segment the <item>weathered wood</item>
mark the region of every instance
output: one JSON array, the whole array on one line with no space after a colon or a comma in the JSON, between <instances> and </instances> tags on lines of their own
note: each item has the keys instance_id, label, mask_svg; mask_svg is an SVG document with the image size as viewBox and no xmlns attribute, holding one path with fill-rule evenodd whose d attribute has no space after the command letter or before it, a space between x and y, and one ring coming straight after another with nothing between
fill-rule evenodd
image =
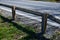
<instances>
[{"instance_id":1,"label":"weathered wood","mask_svg":"<svg viewBox=\"0 0 60 40\"><path fill-rule=\"evenodd\" d=\"M42 16L43 14L44 13L34 11L32 10L27 9L19 7L16 7L16 10L19 10L25 12L39 16ZM56 18L52 15L50 15L50 13L48 18L53 21L59 24L60 24L60 20ZM12 5L9 5L0 3L1 6L6 6L4 7L12 8Z\"/></svg>"},{"instance_id":2,"label":"weathered wood","mask_svg":"<svg viewBox=\"0 0 60 40\"><path fill-rule=\"evenodd\" d=\"M26 12L32 14L39 16L42 16L43 14L44 13L34 11L27 9L19 7L16 7L16 10L18 10ZM50 13L48 18L53 21L59 24L60 24L60 20L56 18L52 15L50 15ZM12 5L9 5L0 3L1 6L6 6L4 7L12 8Z\"/></svg>"},{"instance_id":3,"label":"weathered wood","mask_svg":"<svg viewBox=\"0 0 60 40\"><path fill-rule=\"evenodd\" d=\"M48 14L44 14L42 17L42 21L41 28L42 26L41 31L41 32L43 35L46 31L47 24L47 20Z\"/></svg>"},{"instance_id":4,"label":"weathered wood","mask_svg":"<svg viewBox=\"0 0 60 40\"><path fill-rule=\"evenodd\" d=\"M14 5L12 8L12 19L15 20L15 19L16 15L15 17L16 13L15 11L16 7Z\"/></svg>"},{"instance_id":5,"label":"weathered wood","mask_svg":"<svg viewBox=\"0 0 60 40\"><path fill-rule=\"evenodd\" d=\"M48 15L48 18L53 21L59 24L60 24L60 19L55 18L53 15Z\"/></svg>"}]
</instances>

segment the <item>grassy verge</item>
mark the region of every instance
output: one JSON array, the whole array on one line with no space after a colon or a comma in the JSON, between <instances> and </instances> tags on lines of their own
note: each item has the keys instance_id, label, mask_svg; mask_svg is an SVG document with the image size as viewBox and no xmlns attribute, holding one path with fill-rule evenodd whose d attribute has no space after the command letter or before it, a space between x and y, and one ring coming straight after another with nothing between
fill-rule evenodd
<instances>
[{"instance_id":1,"label":"grassy verge","mask_svg":"<svg viewBox=\"0 0 60 40\"><path fill-rule=\"evenodd\" d=\"M7 22L3 21L6 19L3 20L1 17L0 15L0 40L36 40L34 38L28 37L30 35L25 32L27 30L23 29L24 30L23 31L18 29L18 28L15 28L18 27L17 25L16 27L14 26L14 24ZM24 26L19 28L21 29L22 28L23 28L23 27L29 30L33 31L34 30L30 27L26 27L23 25L20 26Z\"/></svg>"}]
</instances>

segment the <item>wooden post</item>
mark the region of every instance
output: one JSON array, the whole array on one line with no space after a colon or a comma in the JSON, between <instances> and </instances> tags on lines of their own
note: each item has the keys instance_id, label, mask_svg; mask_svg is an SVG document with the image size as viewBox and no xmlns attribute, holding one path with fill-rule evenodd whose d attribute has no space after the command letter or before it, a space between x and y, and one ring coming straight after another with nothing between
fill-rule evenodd
<instances>
[{"instance_id":1,"label":"wooden post","mask_svg":"<svg viewBox=\"0 0 60 40\"><path fill-rule=\"evenodd\" d=\"M16 15L15 11L16 7L14 5L12 8L12 19L15 20L15 13Z\"/></svg>"},{"instance_id":2,"label":"wooden post","mask_svg":"<svg viewBox=\"0 0 60 40\"><path fill-rule=\"evenodd\" d=\"M42 35L46 32L47 22L47 20L48 14L44 14L42 17L42 23L41 27L42 25L41 31Z\"/></svg>"}]
</instances>

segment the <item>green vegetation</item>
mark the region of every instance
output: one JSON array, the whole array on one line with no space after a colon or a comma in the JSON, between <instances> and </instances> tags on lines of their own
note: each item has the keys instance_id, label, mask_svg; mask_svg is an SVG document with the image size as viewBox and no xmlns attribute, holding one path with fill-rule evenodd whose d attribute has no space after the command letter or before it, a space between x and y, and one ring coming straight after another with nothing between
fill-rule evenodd
<instances>
[{"instance_id":1,"label":"green vegetation","mask_svg":"<svg viewBox=\"0 0 60 40\"><path fill-rule=\"evenodd\" d=\"M56 0L35 0L38 1L47 1L52 2L56 2Z\"/></svg>"},{"instance_id":2,"label":"green vegetation","mask_svg":"<svg viewBox=\"0 0 60 40\"><path fill-rule=\"evenodd\" d=\"M50 1L57 1L55 0L47 0Z\"/></svg>"},{"instance_id":3,"label":"green vegetation","mask_svg":"<svg viewBox=\"0 0 60 40\"><path fill-rule=\"evenodd\" d=\"M35 39L30 37L31 35L28 34L27 31L25 32L25 30L27 29L28 30L34 31L34 29L32 27L26 27L25 25L21 25L22 27L20 27L20 29L16 28L16 27L19 27L17 26L15 27L13 23L6 22L4 21L5 19L3 20L2 17L0 16L0 40L31 40L31 39L34 40ZM23 29L23 28L26 28L26 29ZM22 29L24 30L22 31ZM21 30L20 29L21 29Z\"/></svg>"}]
</instances>

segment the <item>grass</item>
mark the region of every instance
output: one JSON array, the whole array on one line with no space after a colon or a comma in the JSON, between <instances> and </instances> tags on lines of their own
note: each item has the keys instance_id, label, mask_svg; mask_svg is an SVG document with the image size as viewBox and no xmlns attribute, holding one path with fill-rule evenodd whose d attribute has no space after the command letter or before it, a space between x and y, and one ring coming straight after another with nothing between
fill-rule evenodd
<instances>
[{"instance_id":1,"label":"grass","mask_svg":"<svg viewBox=\"0 0 60 40\"><path fill-rule=\"evenodd\" d=\"M6 22L2 22L4 21L0 18L0 40L10 40L19 39L21 35L22 35L26 34L16 28L10 23Z\"/></svg>"},{"instance_id":2,"label":"grass","mask_svg":"<svg viewBox=\"0 0 60 40\"><path fill-rule=\"evenodd\" d=\"M34 0L37 1L46 1L53 2L57 2L54 0Z\"/></svg>"},{"instance_id":3,"label":"grass","mask_svg":"<svg viewBox=\"0 0 60 40\"><path fill-rule=\"evenodd\" d=\"M29 29L28 30L34 31L35 30L30 27L27 27L23 25L20 25L23 27L20 27L21 29L20 31L18 28L15 28L19 26L17 26L15 27L13 23L5 22L3 21L6 19L2 19L1 15L0 18L0 40L35 40L35 39L30 37L29 34L27 34L24 30ZM25 28L27 29L23 29L23 31L22 30L22 28Z\"/></svg>"}]
</instances>

